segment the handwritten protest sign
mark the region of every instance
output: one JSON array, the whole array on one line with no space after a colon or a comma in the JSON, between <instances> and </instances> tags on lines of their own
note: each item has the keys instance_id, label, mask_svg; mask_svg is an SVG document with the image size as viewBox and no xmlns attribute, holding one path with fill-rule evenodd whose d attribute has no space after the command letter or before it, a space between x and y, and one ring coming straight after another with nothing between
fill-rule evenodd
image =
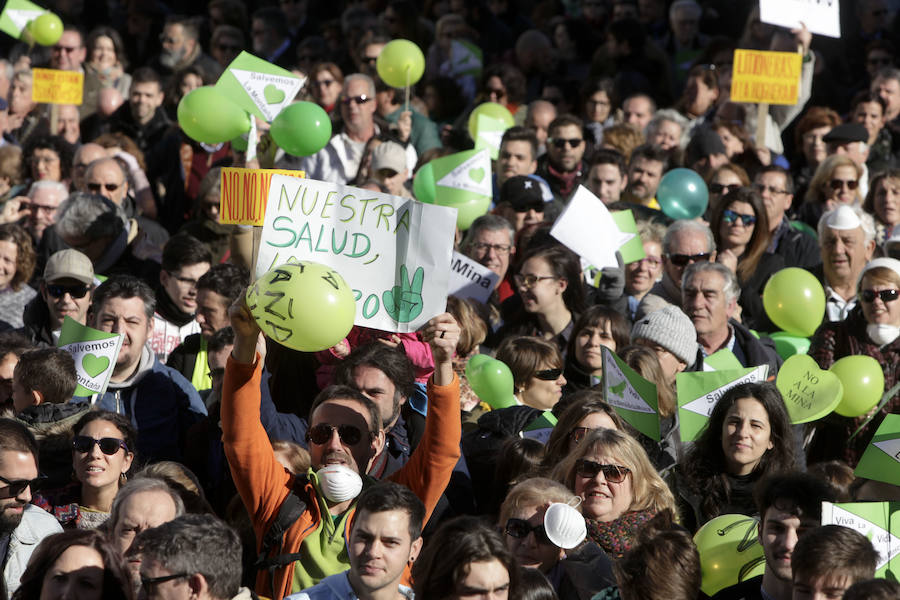
<instances>
[{"instance_id":1,"label":"handwritten protest sign","mask_svg":"<svg viewBox=\"0 0 900 600\"><path fill-rule=\"evenodd\" d=\"M9 0L0 14L0 30L14 38L19 39L26 25L47 11L41 7L27 0Z\"/></svg>"},{"instance_id":2,"label":"handwritten protest sign","mask_svg":"<svg viewBox=\"0 0 900 600\"><path fill-rule=\"evenodd\" d=\"M800 53L758 51L737 49L734 53L732 76L731 102L765 103L781 105L793 105L798 103L802 60Z\"/></svg>"},{"instance_id":3,"label":"handwritten protest sign","mask_svg":"<svg viewBox=\"0 0 900 600\"><path fill-rule=\"evenodd\" d=\"M306 79L299 78L289 71L246 52L242 51L229 65L216 83L215 88L245 110L265 121L270 122L293 101Z\"/></svg>"},{"instance_id":4,"label":"handwritten protest sign","mask_svg":"<svg viewBox=\"0 0 900 600\"><path fill-rule=\"evenodd\" d=\"M682 441L694 441L705 426L714 408L723 395L731 388L744 383L765 382L768 371L768 365L731 370L721 370L701 372L679 373L676 377L677 400L681 435Z\"/></svg>"},{"instance_id":5,"label":"handwritten protest sign","mask_svg":"<svg viewBox=\"0 0 900 600\"><path fill-rule=\"evenodd\" d=\"M837 38L841 38L840 21L840 5L839 0L759 0L761 22L789 28L799 28L801 21L811 33Z\"/></svg>"},{"instance_id":6,"label":"handwritten protest sign","mask_svg":"<svg viewBox=\"0 0 900 600\"><path fill-rule=\"evenodd\" d=\"M273 169L251 169L226 167L222 169L221 176L220 211L220 222L224 224L233 224L263 226L269 188L273 174L302 178L306 176L304 171Z\"/></svg>"},{"instance_id":7,"label":"handwritten protest sign","mask_svg":"<svg viewBox=\"0 0 900 600\"><path fill-rule=\"evenodd\" d=\"M822 502L822 525L833 524L854 529L869 539L879 556L876 566L875 578L884 578L889 570L895 575L900 567L900 515L900 502L868 502L838 503Z\"/></svg>"},{"instance_id":8,"label":"handwritten protest sign","mask_svg":"<svg viewBox=\"0 0 900 600\"><path fill-rule=\"evenodd\" d=\"M614 267L618 265L614 253L626 243L637 236L636 231L626 233L621 231L604 203L583 186L579 186L574 195L551 229L551 235L583 258L596 268Z\"/></svg>"},{"instance_id":9,"label":"handwritten protest sign","mask_svg":"<svg viewBox=\"0 0 900 600\"><path fill-rule=\"evenodd\" d=\"M33 68L32 101L40 103L81 105L83 100L83 90L84 74L79 72L49 69Z\"/></svg>"},{"instance_id":10,"label":"handwritten protest sign","mask_svg":"<svg viewBox=\"0 0 900 600\"><path fill-rule=\"evenodd\" d=\"M308 260L328 265L339 272L354 291L357 309L355 324L388 331L405 332L415 331L445 308L456 217L454 209L326 182L275 175L271 181L256 269L257 277L279 264Z\"/></svg>"},{"instance_id":11,"label":"handwritten protest sign","mask_svg":"<svg viewBox=\"0 0 900 600\"><path fill-rule=\"evenodd\" d=\"M76 366L77 385L74 396L86 397L105 392L116 363L123 339L122 335L100 331L83 325L69 317L65 317L57 345L72 355Z\"/></svg>"},{"instance_id":12,"label":"handwritten protest sign","mask_svg":"<svg viewBox=\"0 0 900 600\"><path fill-rule=\"evenodd\" d=\"M473 259L454 251L452 258L449 285L449 294L461 298L470 298L486 304L500 276L495 273Z\"/></svg>"}]
</instances>

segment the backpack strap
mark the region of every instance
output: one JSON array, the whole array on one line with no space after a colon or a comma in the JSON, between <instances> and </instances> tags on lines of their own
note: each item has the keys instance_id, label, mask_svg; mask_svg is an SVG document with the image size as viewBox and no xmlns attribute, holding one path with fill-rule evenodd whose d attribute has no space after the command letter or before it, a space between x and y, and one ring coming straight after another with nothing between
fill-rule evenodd
<instances>
[{"instance_id":1,"label":"backpack strap","mask_svg":"<svg viewBox=\"0 0 900 600\"><path fill-rule=\"evenodd\" d=\"M262 537L260 551L254 564L256 571L268 570L272 594L275 595L274 575L277 570L290 564L301 558L301 553L278 554L270 557L269 554L274 550L279 550L283 549L284 536L287 530L297 521L307 508L307 502L305 487L308 480L308 475L303 475L296 478L294 487L290 491L282 504L274 521ZM298 486L301 491L302 497L297 492Z\"/></svg>"}]
</instances>

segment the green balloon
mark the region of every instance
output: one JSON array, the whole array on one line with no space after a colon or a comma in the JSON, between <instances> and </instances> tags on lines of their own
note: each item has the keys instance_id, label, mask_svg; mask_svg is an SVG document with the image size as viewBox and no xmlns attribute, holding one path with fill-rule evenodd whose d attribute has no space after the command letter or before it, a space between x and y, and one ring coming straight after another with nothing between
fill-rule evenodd
<instances>
[{"instance_id":1,"label":"green balloon","mask_svg":"<svg viewBox=\"0 0 900 600\"><path fill-rule=\"evenodd\" d=\"M470 378L472 372L473 372L479 367L484 364L493 358L487 354L477 354L470 357L466 363L465 374L467 379Z\"/></svg>"},{"instance_id":2,"label":"green balloon","mask_svg":"<svg viewBox=\"0 0 900 600\"><path fill-rule=\"evenodd\" d=\"M430 162L419 168L414 177L413 182L413 192L416 199L424 203L434 204L436 199L436 187L432 163Z\"/></svg>"},{"instance_id":3,"label":"green balloon","mask_svg":"<svg viewBox=\"0 0 900 600\"><path fill-rule=\"evenodd\" d=\"M384 46L378 56L376 62L376 69L379 76L387 85L396 88L403 88L413 85L419 81L424 73L425 67L425 58L420 48L413 42L403 39L395 39Z\"/></svg>"},{"instance_id":4,"label":"green balloon","mask_svg":"<svg viewBox=\"0 0 900 600\"><path fill-rule=\"evenodd\" d=\"M800 354L806 354L810 346L810 341L807 337L798 336L782 331L769 335L775 344L777 352L782 359L787 360L789 357Z\"/></svg>"},{"instance_id":5,"label":"green balloon","mask_svg":"<svg viewBox=\"0 0 900 600\"><path fill-rule=\"evenodd\" d=\"M517 404L514 394L512 373L506 364L494 358L487 358L480 361L471 371L467 368L467 378L473 390L480 399L495 409L513 406Z\"/></svg>"},{"instance_id":6,"label":"green balloon","mask_svg":"<svg viewBox=\"0 0 900 600\"><path fill-rule=\"evenodd\" d=\"M316 153L326 146L331 137L332 132L331 121L324 109L312 102L301 101L291 104L275 117L271 125L270 134L277 145L288 153L297 156L308 156Z\"/></svg>"},{"instance_id":7,"label":"green balloon","mask_svg":"<svg viewBox=\"0 0 900 600\"><path fill-rule=\"evenodd\" d=\"M766 313L773 322L784 331L795 336L806 337L812 336L821 324L825 311L825 296L823 287L817 278L806 270L794 266L777 271L767 282L763 292L763 303Z\"/></svg>"},{"instance_id":8,"label":"green balloon","mask_svg":"<svg viewBox=\"0 0 900 600\"><path fill-rule=\"evenodd\" d=\"M865 414L878 404L884 392L884 373L878 361L872 357L863 355L855 355L841 358L831 366L830 370L843 383L844 393L842 400L835 409L837 414L847 417L857 417Z\"/></svg>"},{"instance_id":9,"label":"green balloon","mask_svg":"<svg viewBox=\"0 0 900 600\"><path fill-rule=\"evenodd\" d=\"M248 138L242 135L235 138L230 141L232 148L238 151L242 152L246 152L248 145Z\"/></svg>"},{"instance_id":10,"label":"green balloon","mask_svg":"<svg viewBox=\"0 0 900 600\"><path fill-rule=\"evenodd\" d=\"M507 128L511 127L515 124L513 116L506 107L498 103L490 102L485 102L476 107L470 114L468 121L468 130L472 139L477 141L477 126L478 116L481 115L502 121Z\"/></svg>"},{"instance_id":11,"label":"green balloon","mask_svg":"<svg viewBox=\"0 0 900 600\"><path fill-rule=\"evenodd\" d=\"M184 96L179 103L177 109L178 122L184 132L191 138L197 141L211 144L229 141L249 131L250 127L250 115L231 101L212 86L204 86L195 89Z\"/></svg>"},{"instance_id":12,"label":"green balloon","mask_svg":"<svg viewBox=\"0 0 900 600\"><path fill-rule=\"evenodd\" d=\"M330 267L317 263L305 261L295 264L289 263L274 267L257 280L246 292L246 301L252 315L266 336L287 347L298 351L313 352L327 349L342 341L353 326L356 310L353 292L341 276Z\"/></svg>"},{"instance_id":13,"label":"green balloon","mask_svg":"<svg viewBox=\"0 0 900 600\"><path fill-rule=\"evenodd\" d=\"M831 413L841 401L844 391L841 381L834 373L820 369L817 363L807 354L797 354L787 359L779 370L776 380L776 386L782 394L792 424L797 424L815 421Z\"/></svg>"},{"instance_id":14,"label":"green balloon","mask_svg":"<svg viewBox=\"0 0 900 600\"><path fill-rule=\"evenodd\" d=\"M700 216L705 212L708 205L708 189L705 182L699 174L691 169L683 168L676 168L667 172L660 181L657 191L657 200L663 212L672 219L693 219Z\"/></svg>"},{"instance_id":15,"label":"green balloon","mask_svg":"<svg viewBox=\"0 0 900 600\"><path fill-rule=\"evenodd\" d=\"M701 566L701 589L706 595L711 596L725 588L762 574L765 568L765 559L762 547L758 539L758 522L755 518L736 514L727 514L715 518L706 523L698 530L693 539L699 553Z\"/></svg>"},{"instance_id":16,"label":"green balloon","mask_svg":"<svg viewBox=\"0 0 900 600\"><path fill-rule=\"evenodd\" d=\"M25 29L27 33L34 42L44 46L52 46L58 42L63 32L63 24L59 16L51 12L45 12L32 21L28 22Z\"/></svg>"}]
</instances>

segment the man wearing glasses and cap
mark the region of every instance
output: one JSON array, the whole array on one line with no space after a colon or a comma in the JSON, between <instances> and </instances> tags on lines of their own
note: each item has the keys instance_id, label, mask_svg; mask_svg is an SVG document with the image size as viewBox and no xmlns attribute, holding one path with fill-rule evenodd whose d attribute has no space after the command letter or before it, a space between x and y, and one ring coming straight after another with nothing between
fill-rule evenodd
<instances>
[{"instance_id":1,"label":"man wearing glasses and cap","mask_svg":"<svg viewBox=\"0 0 900 600\"><path fill-rule=\"evenodd\" d=\"M522 175L518 175L506 180L501 187L499 199L495 212L506 218L514 225L517 235L524 229L533 229L544 222L545 204L539 182L533 177Z\"/></svg>"},{"instance_id":2,"label":"man wearing glasses and cap","mask_svg":"<svg viewBox=\"0 0 900 600\"><path fill-rule=\"evenodd\" d=\"M67 315L84 326L91 300L94 278L92 263L88 257L77 250L68 249L57 252L50 257L45 268L39 295L26 305L23 316L24 327L22 332L34 343L40 345L56 346L63 320Z\"/></svg>"}]
</instances>

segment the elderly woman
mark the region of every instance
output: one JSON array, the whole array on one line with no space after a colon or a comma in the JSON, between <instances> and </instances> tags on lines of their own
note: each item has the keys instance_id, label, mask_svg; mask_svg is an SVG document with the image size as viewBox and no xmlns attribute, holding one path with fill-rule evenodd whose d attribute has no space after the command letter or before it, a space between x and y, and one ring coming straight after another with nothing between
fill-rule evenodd
<instances>
[{"instance_id":1,"label":"elderly woman","mask_svg":"<svg viewBox=\"0 0 900 600\"><path fill-rule=\"evenodd\" d=\"M632 437L620 431L602 428L591 431L565 459L553 470L553 478L565 485L582 499L582 512L587 522L589 536L612 558L621 558L631 546L642 525L660 511L675 508L674 497L666 484L658 474L641 445Z\"/></svg>"},{"instance_id":2,"label":"elderly woman","mask_svg":"<svg viewBox=\"0 0 900 600\"><path fill-rule=\"evenodd\" d=\"M845 155L831 155L820 164L811 180L802 205L798 209L797 218L813 228L817 227L819 220L824 213L837 207L842 204L859 205L862 200L859 187L862 170L855 162Z\"/></svg>"},{"instance_id":3,"label":"elderly woman","mask_svg":"<svg viewBox=\"0 0 900 600\"><path fill-rule=\"evenodd\" d=\"M40 107L32 98L33 75L30 69L23 69L15 71L9 88L8 105L9 111L8 122L6 130L20 146L25 145L32 136L49 134L49 121L41 115Z\"/></svg>"},{"instance_id":4,"label":"elderly woman","mask_svg":"<svg viewBox=\"0 0 900 600\"><path fill-rule=\"evenodd\" d=\"M24 147L22 164L22 180L31 182L42 181L56 181L68 184L71 177L74 153L73 147L61 136L33 136Z\"/></svg>"},{"instance_id":5,"label":"elderly woman","mask_svg":"<svg viewBox=\"0 0 900 600\"><path fill-rule=\"evenodd\" d=\"M30 235L19 225L11 223L0 225L0 322L7 328L17 329L23 326L23 313L25 305L36 296L36 291L27 285L34 272L36 257Z\"/></svg>"},{"instance_id":6,"label":"elderly woman","mask_svg":"<svg viewBox=\"0 0 900 600\"><path fill-rule=\"evenodd\" d=\"M900 261L890 258L878 258L869 262L862 271L857 287L858 304L850 312L845 320L824 324L813 337L809 353L823 369L828 369L840 358L853 355L867 355L878 361L884 373L885 391L892 389L900 378ZM855 418L841 417L834 413L819 421L808 454L810 462L840 458L852 465L856 464L885 415L900 412L900 397L896 393L857 435L850 437L865 421L866 415Z\"/></svg>"},{"instance_id":7,"label":"elderly woman","mask_svg":"<svg viewBox=\"0 0 900 600\"><path fill-rule=\"evenodd\" d=\"M863 204L863 209L874 216L876 228L876 243L879 247L889 238L894 227L900 223L900 169L893 168L876 174L871 182L870 188Z\"/></svg>"},{"instance_id":8,"label":"elderly woman","mask_svg":"<svg viewBox=\"0 0 900 600\"><path fill-rule=\"evenodd\" d=\"M680 148L687 143L684 138L688 123L683 115L672 109L662 109L656 112L646 127L645 134L647 142L670 152Z\"/></svg>"}]
</instances>

